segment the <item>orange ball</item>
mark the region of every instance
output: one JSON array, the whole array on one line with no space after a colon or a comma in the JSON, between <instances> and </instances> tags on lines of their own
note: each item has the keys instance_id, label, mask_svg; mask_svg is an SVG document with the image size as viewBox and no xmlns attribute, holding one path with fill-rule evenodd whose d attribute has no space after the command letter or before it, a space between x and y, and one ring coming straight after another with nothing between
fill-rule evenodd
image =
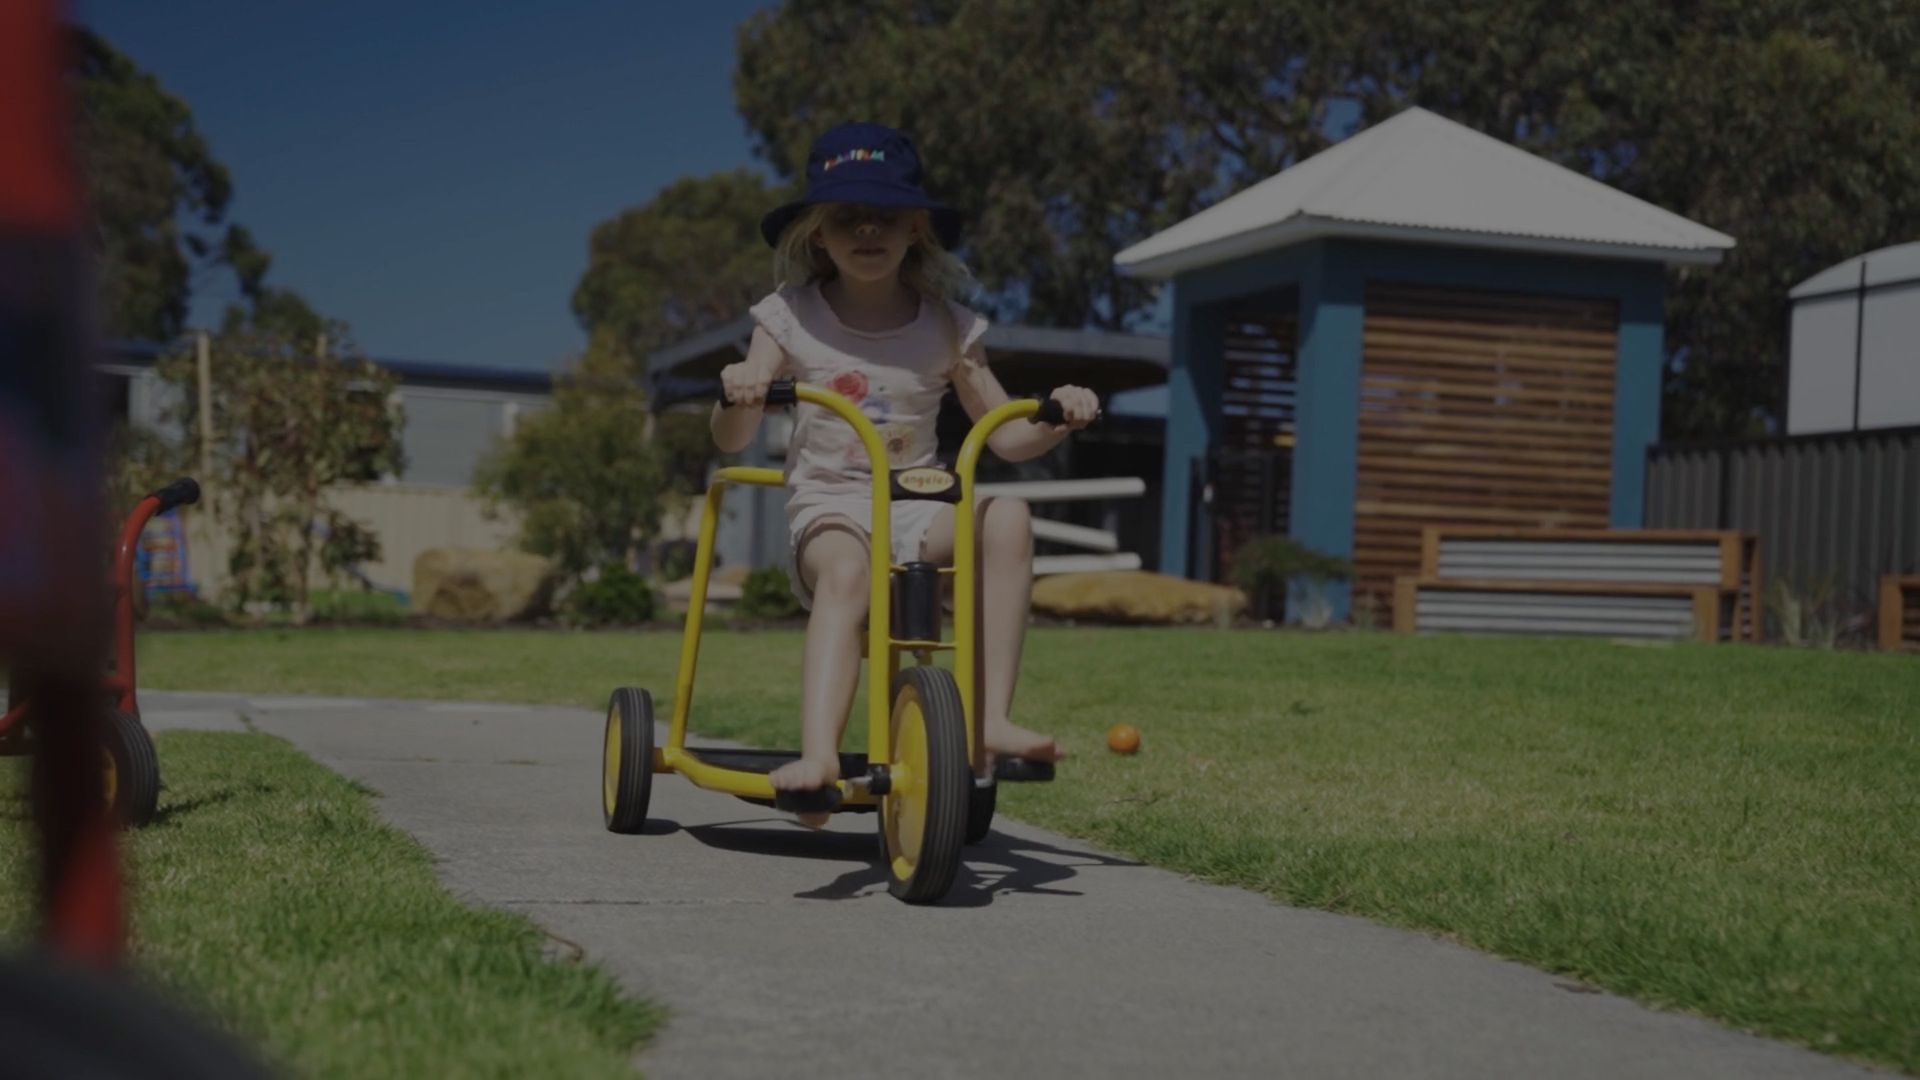
<instances>
[{"instance_id":1,"label":"orange ball","mask_svg":"<svg viewBox=\"0 0 1920 1080\"><path fill-rule=\"evenodd\" d=\"M1107 744L1113 752L1124 754L1133 754L1140 746L1140 733L1134 726L1122 723L1114 725L1107 734Z\"/></svg>"}]
</instances>

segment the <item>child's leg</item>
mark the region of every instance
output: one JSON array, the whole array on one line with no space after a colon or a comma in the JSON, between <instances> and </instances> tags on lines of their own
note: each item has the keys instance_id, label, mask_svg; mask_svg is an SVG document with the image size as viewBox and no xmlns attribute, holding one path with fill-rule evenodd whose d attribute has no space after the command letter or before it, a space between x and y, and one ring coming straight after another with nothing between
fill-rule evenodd
<instances>
[{"instance_id":1,"label":"child's leg","mask_svg":"<svg viewBox=\"0 0 1920 1080\"><path fill-rule=\"evenodd\" d=\"M979 636L977 644L981 675L980 707L983 743L991 755L1053 762L1064 756L1053 738L1013 724L1010 718L1029 612L1032 576L1032 531L1029 507L1023 499L987 499L978 510L976 596ZM922 546L927 558L940 562L950 562L954 549L953 515L943 514L928 531Z\"/></svg>"},{"instance_id":2,"label":"child's leg","mask_svg":"<svg viewBox=\"0 0 1920 1080\"><path fill-rule=\"evenodd\" d=\"M803 652L801 759L777 769L768 777L776 790L813 790L839 779L838 752L841 737L850 709L860 668L859 639L866 618L869 583L866 533L844 517L825 518L802 538L798 561L801 576L813 599ZM823 822L826 815L806 814L800 818L811 825Z\"/></svg>"}]
</instances>

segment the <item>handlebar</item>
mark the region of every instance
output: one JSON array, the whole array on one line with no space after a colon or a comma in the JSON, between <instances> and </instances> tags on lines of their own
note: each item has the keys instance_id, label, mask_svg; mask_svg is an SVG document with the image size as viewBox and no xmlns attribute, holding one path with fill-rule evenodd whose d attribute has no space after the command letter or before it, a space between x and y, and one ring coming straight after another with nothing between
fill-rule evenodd
<instances>
[{"instance_id":1,"label":"handlebar","mask_svg":"<svg viewBox=\"0 0 1920 1080\"><path fill-rule=\"evenodd\" d=\"M773 380L769 383L764 405L768 407L780 407L794 405L798 401L796 380L789 378ZM731 407L734 403L729 399L723 386L720 391L720 403L726 407Z\"/></svg>"},{"instance_id":2,"label":"handlebar","mask_svg":"<svg viewBox=\"0 0 1920 1080\"><path fill-rule=\"evenodd\" d=\"M156 499L160 502L156 513L163 514L179 506L197 503L201 494L200 486L193 478L183 477L152 493L147 497Z\"/></svg>"},{"instance_id":3,"label":"handlebar","mask_svg":"<svg viewBox=\"0 0 1920 1080\"><path fill-rule=\"evenodd\" d=\"M769 383L764 405L768 407L782 407L796 404L798 400L796 379L777 379ZM1039 400L1038 410L1028 419L1033 423L1058 425L1065 423L1064 406L1058 399L1049 397ZM723 386L720 391L720 402L723 407L733 407ZM1103 412L1096 412L1096 422L1103 416Z\"/></svg>"}]
</instances>

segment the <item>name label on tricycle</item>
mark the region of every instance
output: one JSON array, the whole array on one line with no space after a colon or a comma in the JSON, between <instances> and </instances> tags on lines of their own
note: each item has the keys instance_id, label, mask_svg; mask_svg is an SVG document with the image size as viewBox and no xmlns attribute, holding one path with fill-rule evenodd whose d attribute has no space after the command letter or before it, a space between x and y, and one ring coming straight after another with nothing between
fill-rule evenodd
<instances>
[{"instance_id":1,"label":"name label on tricycle","mask_svg":"<svg viewBox=\"0 0 1920 1080\"><path fill-rule=\"evenodd\" d=\"M894 498L899 499L914 499L953 502L958 502L960 492L958 476L949 470L933 466L920 466L901 470L893 474Z\"/></svg>"}]
</instances>

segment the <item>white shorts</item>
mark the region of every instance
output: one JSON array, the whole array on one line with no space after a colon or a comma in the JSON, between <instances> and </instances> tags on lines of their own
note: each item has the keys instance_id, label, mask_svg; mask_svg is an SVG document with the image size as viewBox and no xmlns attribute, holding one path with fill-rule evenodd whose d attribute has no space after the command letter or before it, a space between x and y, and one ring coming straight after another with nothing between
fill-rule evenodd
<instances>
[{"instance_id":1,"label":"white shorts","mask_svg":"<svg viewBox=\"0 0 1920 1080\"><path fill-rule=\"evenodd\" d=\"M787 566L793 593L805 609L811 609L812 594L803 583L798 560L800 540L824 518L843 517L855 523L866 537L871 537L871 495L865 493L855 496L834 497L808 503L789 512L789 546ZM894 564L920 559L922 541L943 511L952 509L950 504L927 500L905 500L891 503L890 544Z\"/></svg>"}]
</instances>

